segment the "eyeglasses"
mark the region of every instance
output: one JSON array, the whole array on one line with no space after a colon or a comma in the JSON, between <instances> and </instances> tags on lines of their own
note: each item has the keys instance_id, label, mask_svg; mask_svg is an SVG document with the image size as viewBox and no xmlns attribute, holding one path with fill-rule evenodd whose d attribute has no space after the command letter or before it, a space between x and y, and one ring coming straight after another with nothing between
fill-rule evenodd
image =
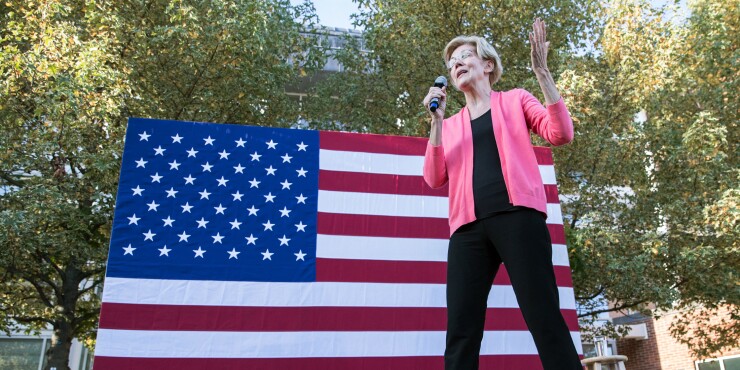
<instances>
[{"instance_id":1,"label":"eyeglasses","mask_svg":"<svg viewBox=\"0 0 740 370\"><path fill-rule=\"evenodd\" d=\"M447 65L448 70L451 70L455 64L459 61L465 60L471 56L475 55L475 52L471 50L463 50L458 57L452 57L448 60Z\"/></svg>"}]
</instances>

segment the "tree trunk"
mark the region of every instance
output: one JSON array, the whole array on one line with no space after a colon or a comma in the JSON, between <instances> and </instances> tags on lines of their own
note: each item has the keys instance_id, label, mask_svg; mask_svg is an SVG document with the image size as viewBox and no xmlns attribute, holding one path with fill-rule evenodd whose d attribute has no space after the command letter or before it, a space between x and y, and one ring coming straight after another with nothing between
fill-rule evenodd
<instances>
[{"instance_id":1,"label":"tree trunk","mask_svg":"<svg viewBox=\"0 0 740 370\"><path fill-rule=\"evenodd\" d=\"M83 276L80 270L76 268L76 261L72 259L64 270L62 278L62 285L61 294L57 296L59 304L56 309L61 309L61 313L58 317L53 326L54 332L50 349L47 354L47 364L45 370L70 370L69 363L69 357L72 341L74 338L75 329L74 325L76 312L76 305L81 281Z\"/></svg>"},{"instance_id":2,"label":"tree trunk","mask_svg":"<svg viewBox=\"0 0 740 370\"><path fill-rule=\"evenodd\" d=\"M53 369L60 370L70 370L69 365L69 357L72 339L73 340L71 326L67 321L63 322L59 322L55 324L51 345L46 355L47 357L47 362L45 370L49 370Z\"/></svg>"}]
</instances>

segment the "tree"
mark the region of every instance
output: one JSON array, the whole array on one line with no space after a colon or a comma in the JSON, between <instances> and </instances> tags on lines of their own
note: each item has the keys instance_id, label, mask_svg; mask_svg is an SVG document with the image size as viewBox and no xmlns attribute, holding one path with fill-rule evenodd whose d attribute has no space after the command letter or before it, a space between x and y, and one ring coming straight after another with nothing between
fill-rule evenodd
<instances>
[{"instance_id":1,"label":"tree","mask_svg":"<svg viewBox=\"0 0 740 370\"><path fill-rule=\"evenodd\" d=\"M737 99L727 96L736 86L737 67L728 62L738 58L737 45L731 46L738 35L737 9L717 1L699 1L691 3L692 15L683 23L668 20L666 9L652 9L648 3L640 1L613 1L605 16L604 28L597 45L601 54L592 62L575 68L564 82L569 95L581 108L576 113L581 123L575 144L566 150L568 158L559 169L579 176L568 176L566 185L578 198L564 207L569 216L575 283L580 297L599 299L579 302L592 312L600 312L595 303L610 302L610 309L634 310L658 316L664 310L684 310L685 314L674 324L673 336L687 345L699 357L738 343L740 328L737 319L740 308L740 295L736 283L739 266L737 217L738 163L732 154L737 152ZM696 306L703 307L704 319L692 333L687 326ZM724 311L736 319L720 323L710 323L711 313Z\"/></svg>"},{"instance_id":2,"label":"tree","mask_svg":"<svg viewBox=\"0 0 740 370\"><path fill-rule=\"evenodd\" d=\"M575 288L585 331L618 336L614 327L600 328L592 324L600 312L632 310L654 315L669 310L703 307L705 314L725 309L731 319L719 324L705 320L691 327L688 314L674 324L674 335L701 355L738 342L740 293L736 284L740 264L738 246L738 136L738 46L738 5L714 0L698 0L690 3L692 14L686 21L668 18L677 8L654 8L647 0L616 0L606 3L555 1L535 7L524 2L452 1L437 0L392 2L361 0L357 25L365 27L365 47L373 52L365 55L350 41L339 57L348 71L320 83L306 105L305 113L314 127L408 134L426 136L429 120L420 103L435 76L445 74L441 53L446 42L458 34L484 35L498 49L504 64L504 77L496 88L503 91L518 86L540 94L530 70L526 33L536 15L547 20L553 53L550 63L575 122L575 142L555 151ZM450 113L464 104L461 94L448 89Z\"/></svg>"},{"instance_id":3,"label":"tree","mask_svg":"<svg viewBox=\"0 0 740 370\"><path fill-rule=\"evenodd\" d=\"M284 85L305 73L312 73L323 61L323 48L300 33L315 26L316 16L310 3L292 7L287 0L232 1L128 0L95 1L39 0L20 1L10 0L0 5L0 139L0 268L2 279L0 294L0 327L6 331L52 328L55 336L47 356L47 366L66 370L72 338L93 340L101 301L96 293L101 285L110 234L126 118L130 116L287 126L296 121L298 106L284 95Z\"/></svg>"}]
</instances>

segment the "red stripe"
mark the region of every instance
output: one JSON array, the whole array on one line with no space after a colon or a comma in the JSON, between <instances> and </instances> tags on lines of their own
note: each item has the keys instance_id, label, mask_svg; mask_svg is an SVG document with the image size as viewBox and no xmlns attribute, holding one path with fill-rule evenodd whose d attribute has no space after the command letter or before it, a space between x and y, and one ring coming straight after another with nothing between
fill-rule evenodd
<instances>
[{"instance_id":1,"label":"red stripe","mask_svg":"<svg viewBox=\"0 0 740 370\"><path fill-rule=\"evenodd\" d=\"M411 176L333 171L327 170L320 170L319 181L319 190L325 190L351 192L358 192L388 194L417 195L432 196L440 196L444 197L448 196L448 185L437 189L432 189L426 184L421 176ZM556 185L549 185L544 185L547 203L554 204L559 204L558 190Z\"/></svg>"},{"instance_id":2,"label":"red stripe","mask_svg":"<svg viewBox=\"0 0 740 370\"><path fill-rule=\"evenodd\" d=\"M537 162L540 165L553 165L554 163L551 148L535 146L533 147Z\"/></svg>"},{"instance_id":3,"label":"red stripe","mask_svg":"<svg viewBox=\"0 0 740 370\"><path fill-rule=\"evenodd\" d=\"M424 156L428 140L427 138L384 135L351 133L328 131L320 131L319 136L321 149L356 152L381 153L390 154Z\"/></svg>"},{"instance_id":4,"label":"red stripe","mask_svg":"<svg viewBox=\"0 0 740 370\"><path fill-rule=\"evenodd\" d=\"M411 238L449 239L449 225L446 218L403 217L389 216L378 216L343 214L318 212L317 230L318 234L335 235L374 236Z\"/></svg>"},{"instance_id":5,"label":"red stripe","mask_svg":"<svg viewBox=\"0 0 740 370\"><path fill-rule=\"evenodd\" d=\"M251 331L270 332L299 331L446 331L446 308L386 307L250 307L216 306L151 305L110 303L102 303L100 328L126 330L246 332ZM485 331L524 331L528 330L520 310L515 308L488 308L486 315ZM561 310L571 331L578 331L576 310Z\"/></svg>"},{"instance_id":6,"label":"red stripe","mask_svg":"<svg viewBox=\"0 0 740 370\"><path fill-rule=\"evenodd\" d=\"M422 176L414 176L379 174L320 170L319 179L319 189L324 190L389 194L415 195L436 196L446 197L448 193L448 188L446 184L443 188L434 189L430 188L425 182Z\"/></svg>"},{"instance_id":7,"label":"red stripe","mask_svg":"<svg viewBox=\"0 0 740 370\"><path fill-rule=\"evenodd\" d=\"M230 359L220 358L214 359L192 358L130 358L94 356L94 370L119 370L142 369L174 370L189 369L251 370L278 369L315 370L427 370L444 370L444 361L442 356L396 357L369 357L357 358L353 357L337 358L280 358L258 359ZM538 355L482 355L480 359L480 370L502 369L523 370L543 370Z\"/></svg>"},{"instance_id":8,"label":"red stripe","mask_svg":"<svg viewBox=\"0 0 740 370\"><path fill-rule=\"evenodd\" d=\"M316 280L322 282L357 282L442 284L446 284L446 262L410 261L389 261L316 258ZM557 285L561 287L572 287L571 272L569 266L554 266ZM494 280L494 285L512 285L505 267L502 266Z\"/></svg>"},{"instance_id":9,"label":"red stripe","mask_svg":"<svg viewBox=\"0 0 740 370\"><path fill-rule=\"evenodd\" d=\"M546 196L546 202L552 204L559 204L558 190L556 185L544 185L544 188Z\"/></svg>"},{"instance_id":10,"label":"red stripe","mask_svg":"<svg viewBox=\"0 0 740 370\"><path fill-rule=\"evenodd\" d=\"M436 196L444 197L448 196L448 185L437 189L432 189L426 184L421 176L411 176L380 174L345 172L339 171L321 170L319 177L319 190L389 194ZM556 185L549 185L544 185L546 198L546 202L552 204L559 204L558 190Z\"/></svg>"},{"instance_id":11,"label":"red stripe","mask_svg":"<svg viewBox=\"0 0 740 370\"><path fill-rule=\"evenodd\" d=\"M439 218L380 216L341 214L318 212L317 229L318 234L333 235L366 236L412 238L449 239L449 225L447 219ZM566 244L563 224L547 224L553 244Z\"/></svg>"},{"instance_id":12,"label":"red stripe","mask_svg":"<svg viewBox=\"0 0 740 370\"><path fill-rule=\"evenodd\" d=\"M551 239L552 244L561 244L566 245L566 240L565 236L564 227L562 224L547 224Z\"/></svg>"}]
</instances>

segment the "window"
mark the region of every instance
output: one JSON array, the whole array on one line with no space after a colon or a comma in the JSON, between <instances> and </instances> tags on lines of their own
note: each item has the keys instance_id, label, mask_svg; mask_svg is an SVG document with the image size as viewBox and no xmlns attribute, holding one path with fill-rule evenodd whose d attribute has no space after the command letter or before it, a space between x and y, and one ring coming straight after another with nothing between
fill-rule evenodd
<instances>
[{"instance_id":1,"label":"window","mask_svg":"<svg viewBox=\"0 0 740 370\"><path fill-rule=\"evenodd\" d=\"M0 369L35 370L42 368L44 364L45 358L43 355L48 344L48 340L41 338L0 338Z\"/></svg>"},{"instance_id":2,"label":"window","mask_svg":"<svg viewBox=\"0 0 740 370\"><path fill-rule=\"evenodd\" d=\"M710 359L696 362L696 370L740 370L740 355L735 355L731 356L714 359Z\"/></svg>"}]
</instances>

